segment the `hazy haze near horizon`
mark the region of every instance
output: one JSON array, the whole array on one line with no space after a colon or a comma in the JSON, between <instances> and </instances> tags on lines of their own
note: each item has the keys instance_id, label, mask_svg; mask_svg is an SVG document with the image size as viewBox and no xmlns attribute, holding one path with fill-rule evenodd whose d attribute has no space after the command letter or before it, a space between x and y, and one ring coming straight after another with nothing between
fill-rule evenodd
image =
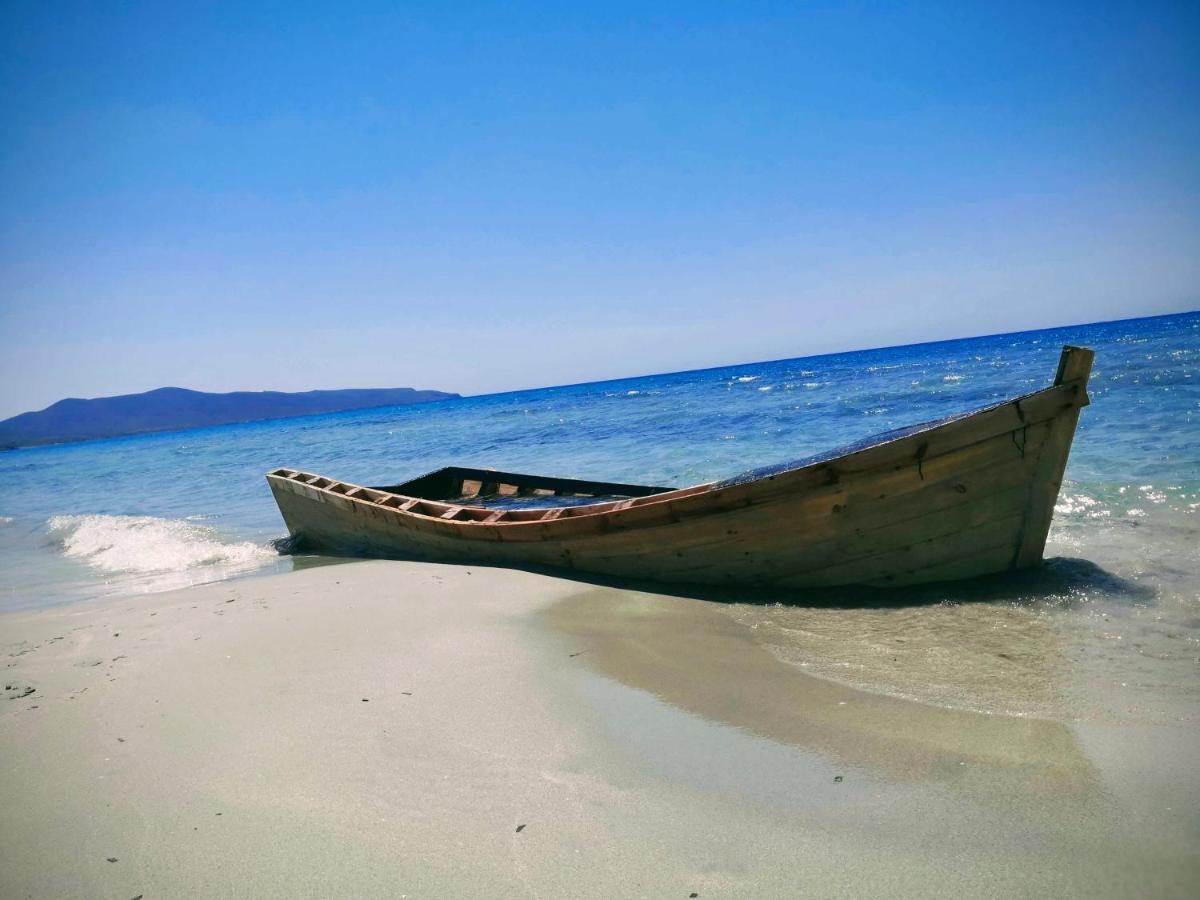
<instances>
[{"instance_id":1,"label":"hazy haze near horizon","mask_svg":"<svg viewBox=\"0 0 1200 900\"><path fill-rule=\"evenodd\" d=\"M0 419L62 399L132 393L170 384L208 391L408 386L474 393L1170 312L1200 306L1200 11L1186 4L1011 4L991 10L916 3L897 10L858 4L772 4L516 9L485 4L395 12L391 5L177 9L9 4L0 13Z\"/></svg>"}]
</instances>

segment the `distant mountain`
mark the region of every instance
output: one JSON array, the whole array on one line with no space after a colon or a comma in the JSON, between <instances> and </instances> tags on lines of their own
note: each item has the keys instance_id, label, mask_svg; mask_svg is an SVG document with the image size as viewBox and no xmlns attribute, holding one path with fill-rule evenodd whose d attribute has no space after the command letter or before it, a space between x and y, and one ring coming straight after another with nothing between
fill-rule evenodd
<instances>
[{"instance_id":1,"label":"distant mountain","mask_svg":"<svg viewBox=\"0 0 1200 900\"><path fill-rule=\"evenodd\" d=\"M368 408L412 404L458 397L456 393L406 388L380 389L319 390L299 393L259 392L208 393L173 387L166 387L144 393L93 399L64 399L40 411L25 413L0 422L0 449L41 444L66 442L139 433L195 428L249 421L300 416Z\"/></svg>"}]
</instances>

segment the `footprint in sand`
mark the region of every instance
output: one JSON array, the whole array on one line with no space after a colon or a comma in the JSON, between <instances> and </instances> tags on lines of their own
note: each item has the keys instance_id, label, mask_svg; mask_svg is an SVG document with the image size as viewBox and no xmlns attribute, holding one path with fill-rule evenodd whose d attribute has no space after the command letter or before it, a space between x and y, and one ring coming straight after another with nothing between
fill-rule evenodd
<instances>
[{"instance_id":1,"label":"footprint in sand","mask_svg":"<svg viewBox=\"0 0 1200 900\"><path fill-rule=\"evenodd\" d=\"M6 681L5 686L5 696L9 699L20 699L34 693L36 689L34 686L22 681Z\"/></svg>"}]
</instances>

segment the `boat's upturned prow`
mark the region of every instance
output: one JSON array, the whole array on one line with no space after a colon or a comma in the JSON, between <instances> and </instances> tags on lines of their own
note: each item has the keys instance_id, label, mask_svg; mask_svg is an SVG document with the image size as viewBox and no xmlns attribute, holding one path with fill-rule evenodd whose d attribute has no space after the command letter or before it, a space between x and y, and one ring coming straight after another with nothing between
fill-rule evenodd
<instances>
[{"instance_id":1,"label":"boat's upturned prow","mask_svg":"<svg viewBox=\"0 0 1200 900\"><path fill-rule=\"evenodd\" d=\"M363 487L291 469L276 469L266 476L291 535L313 550L342 554L556 569L649 581L718 585L763 584L797 588L842 585L903 585L968 578L1032 565L1040 562L1081 407L1088 405L1086 386L1094 354L1090 349L1065 346L1052 387L953 418L884 435L833 456L751 473L737 479L678 489L535 476L451 467L396 486Z\"/></svg>"}]
</instances>

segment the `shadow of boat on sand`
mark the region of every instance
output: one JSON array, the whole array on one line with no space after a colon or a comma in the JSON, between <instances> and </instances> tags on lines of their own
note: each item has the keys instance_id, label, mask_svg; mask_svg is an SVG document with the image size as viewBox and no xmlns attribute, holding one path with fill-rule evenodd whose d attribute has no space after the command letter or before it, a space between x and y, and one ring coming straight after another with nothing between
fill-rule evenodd
<instances>
[{"instance_id":1,"label":"shadow of boat on sand","mask_svg":"<svg viewBox=\"0 0 1200 900\"><path fill-rule=\"evenodd\" d=\"M773 605L854 609L859 608L896 608L952 603L995 603L1046 604L1068 608L1096 595L1127 604L1152 601L1156 595L1154 590L1121 577L1086 559L1058 557L1045 560L1040 566L972 579L896 588L848 586L824 589L788 590L770 586L750 585L711 587L685 584L675 585L537 567L519 567L524 571L571 579L582 584L727 604Z\"/></svg>"}]
</instances>

